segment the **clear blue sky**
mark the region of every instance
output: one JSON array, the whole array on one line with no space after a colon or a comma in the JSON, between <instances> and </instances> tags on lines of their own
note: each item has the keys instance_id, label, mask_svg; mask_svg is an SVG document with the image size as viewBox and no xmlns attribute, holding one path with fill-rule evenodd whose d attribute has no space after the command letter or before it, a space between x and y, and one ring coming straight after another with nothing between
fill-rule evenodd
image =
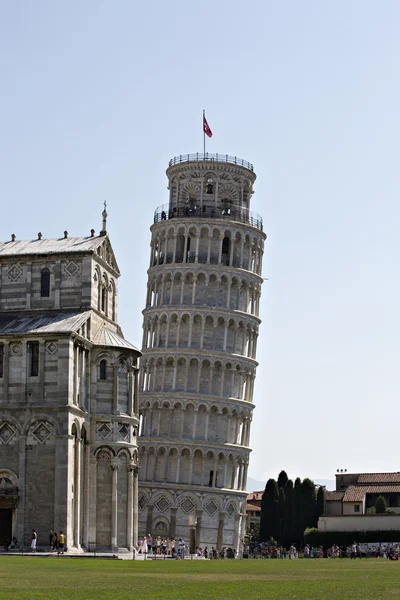
<instances>
[{"instance_id":1,"label":"clear blue sky","mask_svg":"<svg viewBox=\"0 0 400 600\"><path fill-rule=\"evenodd\" d=\"M40 231L47 237L59 237L66 228L73 237L88 234L92 227L99 231L104 198L108 201L110 235L123 275L120 281L120 318L126 338L140 346L149 254L149 229L154 208L167 201L165 170L170 156L202 150L201 114L204 107L214 135L208 151L234 154L254 163L258 177L252 209L263 215L268 236L265 255L261 329L252 438L251 476L262 481L285 468L292 475L331 478L338 467L353 471L398 470L400 321L399 244L400 229L399 108L400 3L396 1L255 0L248 3L236 1L170 2L23 0L0 3L0 183L1 205L0 238L31 239Z\"/></svg>"}]
</instances>

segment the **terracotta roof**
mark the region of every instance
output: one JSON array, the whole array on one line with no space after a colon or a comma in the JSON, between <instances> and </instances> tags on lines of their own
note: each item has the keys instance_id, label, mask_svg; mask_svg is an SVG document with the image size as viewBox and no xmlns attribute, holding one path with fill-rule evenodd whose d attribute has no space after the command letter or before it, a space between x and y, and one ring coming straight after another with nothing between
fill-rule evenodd
<instances>
[{"instance_id":1,"label":"terracotta roof","mask_svg":"<svg viewBox=\"0 0 400 600\"><path fill-rule=\"evenodd\" d=\"M366 494L400 493L400 485L383 485L361 486L356 486L349 486L345 492L343 498L343 502L355 502L364 500Z\"/></svg>"},{"instance_id":2,"label":"terracotta roof","mask_svg":"<svg viewBox=\"0 0 400 600\"><path fill-rule=\"evenodd\" d=\"M101 236L91 237L83 237L50 239L20 240L16 241L0 242L0 256L7 256L24 255L39 254L95 252L100 245L104 242L105 237Z\"/></svg>"},{"instance_id":3,"label":"terracotta roof","mask_svg":"<svg viewBox=\"0 0 400 600\"><path fill-rule=\"evenodd\" d=\"M345 493L344 491L325 491L325 500L328 501L340 501L342 500Z\"/></svg>"},{"instance_id":4,"label":"terracotta roof","mask_svg":"<svg viewBox=\"0 0 400 600\"><path fill-rule=\"evenodd\" d=\"M132 350L140 354L140 351L121 336L104 325L96 334L94 338L93 343L97 346L101 346L118 348Z\"/></svg>"},{"instance_id":5,"label":"terracotta roof","mask_svg":"<svg viewBox=\"0 0 400 600\"><path fill-rule=\"evenodd\" d=\"M395 472L393 473L366 473L360 474L357 483L364 484L369 484L400 483L400 472Z\"/></svg>"},{"instance_id":6,"label":"terracotta roof","mask_svg":"<svg viewBox=\"0 0 400 600\"><path fill-rule=\"evenodd\" d=\"M368 488L363 486L349 486L344 493L343 502L352 502L363 501L367 492Z\"/></svg>"},{"instance_id":7,"label":"terracotta roof","mask_svg":"<svg viewBox=\"0 0 400 600\"><path fill-rule=\"evenodd\" d=\"M252 511L257 512L261 512L261 507L257 505L249 503L247 503L246 506L246 512Z\"/></svg>"}]
</instances>

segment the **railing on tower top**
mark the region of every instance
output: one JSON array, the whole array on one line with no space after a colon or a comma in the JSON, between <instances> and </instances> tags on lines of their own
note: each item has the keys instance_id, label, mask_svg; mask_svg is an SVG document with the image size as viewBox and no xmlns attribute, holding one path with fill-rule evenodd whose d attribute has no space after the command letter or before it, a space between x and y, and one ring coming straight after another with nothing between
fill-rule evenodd
<instances>
[{"instance_id":1,"label":"railing on tower top","mask_svg":"<svg viewBox=\"0 0 400 600\"><path fill-rule=\"evenodd\" d=\"M238 222L250 225L263 232L263 221L260 215L254 213L243 207L232 205L217 208L210 206L185 206L171 209L169 204L158 206L154 213L154 223L169 220L176 218L209 219L220 219Z\"/></svg>"},{"instance_id":2,"label":"railing on tower top","mask_svg":"<svg viewBox=\"0 0 400 600\"><path fill-rule=\"evenodd\" d=\"M246 161L235 156L230 156L227 154L196 153L194 154L186 154L177 156L173 158L169 161L169 167L178 164L188 162L218 162L234 164L248 169L254 171L253 165L247 161Z\"/></svg>"}]
</instances>

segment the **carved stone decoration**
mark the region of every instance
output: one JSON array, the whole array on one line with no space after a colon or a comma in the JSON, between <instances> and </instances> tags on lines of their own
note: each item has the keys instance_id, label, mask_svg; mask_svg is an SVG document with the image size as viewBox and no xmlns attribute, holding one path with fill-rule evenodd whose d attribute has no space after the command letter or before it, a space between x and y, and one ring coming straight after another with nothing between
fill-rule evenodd
<instances>
[{"instance_id":1,"label":"carved stone decoration","mask_svg":"<svg viewBox=\"0 0 400 600\"><path fill-rule=\"evenodd\" d=\"M234 503L232 502L230 502L227 507L226 511L228 515L229 518L231 518L234 514L236 512L236 508Z\"/></svg>"},{"instance_id":2,"label":"carved stone decoration","mask_svg":"<svg viewBox=\"0 0 400 600\"><path fill-rule=\"evenodd\" d=\"M219 507L216 502L212 499L205 504L204 509L207 514L211 517L213 517L219 509Z\"/></svg>"},{"instance_id":3,"label":"carved stone decoration","mask_svg":"<svg viewBox=\"0 0 400 600\"><path fill-rule=\"evenodd\" d=\"M144 510L147 504L147 499L145 495L146 494L140 494L139 497L138 501L138 505L140 510Z\"/></svg>"},{"instance_id":4,"label":"carved stone decoration","mask_svg":"<svg viewBox=\"0 0 400 600\"><path fill-rule=\"evenodd\" d=\"M23 269L18 264L14 264L8 268L7 273L8 279L13 282L15 282L21 277L23 273Z\"/></svg>"},{"instance_id":5,"label":"carved stone decoration","mask_svg":"<svg viewBox=\"0 0 400 600\"><path fill-rule=\"evenodd\" d=\"M78 264L74 261L68 261L64 268L64 272L69 275L72 276L73 276L80 272L80 268Z\"/></svg>"},{"instance_id":6,"label":"carved stone decoration","mask_svg":"<svg viewBox=\"0 0 400 600\"><path fill-rule=\"evenodd\" d=\"M16 431L15 427L7 421L0 424L0 443L5 444L5 445L11 443L15 437L17 432Z\"/></svg>"},{"instance_id":7,"label":"carved stone decoration","mask_svg":"<svg viewBox=\"0 0 400 600\"><path fill-rule=\"evenodd\" d=\"M32 429L32 436L35 441L42 445L49 440L53 432L51 427L49 423L45 421L41 421Z\"/></svg>"},{"instance_id":8,"label":"carved stone decoration","mask_svg":"<svg viewBox=\"0 0 400 600\"><path fill-rule=\"evenodd\" d=\"M108 423L104 423L104 422L97 425L97 433L99 438L103 440L109 439L111 437L112 431L111 425Z\"/></svg>"},{"instance_id":9,"label":"carved stone decoration","mask_svg":"<svg viewBox=\"0 0 400 600\"><path fill-rule=\"evenodd\" d=\"M52 342L47 343L46 345L46 349L49 354L52 355L56 353L58 349L58 347L56 343L51 341Z\"/></svg>"},{"instance_id":10,"label":"carved stone decoration","mask_svg":"<svg viewBox=\"0 0 400 600\"><path fill-rule=\"evenodd\" d=\"M129 426L125 424L119 424L118 429L120 439L124 441L128 441L129 435Z\"/></svg>"},{"instance_id":11,"label":"carved stone decoration","mask_svg":"<svg viewBox=\"0 0 400 600\"><path fill-rule=\"evenodd\" d=\"M180 506L182 510L185 514L189 514L190 513L196 508L196 504L194 502L190 497L186 497L180 504Z\"/></svg>"},{"instance_id":12,"label":"carved stone decoration","mask_svg":"<svg viewBox=\"0 0 400 600\"><path fill-rule=\"evenodd\" d=\"M169 500L164 496L162 496L156 501L155 506L160 513L164 513L165 512L170 508L171 504Z\"/></svg>"},{"instance_id":13,"label":"carved stone decoration","mask_svg":"<svg viewBox=\"0 0 400 600\"><path fill-rule=\"evenodd\" d=\"M22 344L19 342L14 342L10 344L10 355L14 357L18 356L22 356Z\"/></svg>"}]
</instances>

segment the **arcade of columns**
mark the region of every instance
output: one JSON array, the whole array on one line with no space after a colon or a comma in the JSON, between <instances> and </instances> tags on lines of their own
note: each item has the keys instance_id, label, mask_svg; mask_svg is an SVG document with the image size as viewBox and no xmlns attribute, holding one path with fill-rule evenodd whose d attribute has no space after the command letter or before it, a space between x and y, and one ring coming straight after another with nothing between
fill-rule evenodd
<instances>
[{"instance_id":1,"label":"arcade of columns","mask_svg":"<svg viewBox=\"0 0 400 600\"><path fill-rule=\"evenodd\" d=\"M262 277L261 272L264 241L261 218L248 211L255 175L250 164L215 160L212 164L196 156L168 167L170 204L157 209L152 228L151 251L146 307L144 311L143 353L140 378L140 400L141 426L139 444L141 459L139 503L139 530L141 534L152 532L188 538L195 522L196 545L230 545L238 548L243 534L251 419L254 406L252 400L254 386Z\"/></svg>"}]
</instances>

